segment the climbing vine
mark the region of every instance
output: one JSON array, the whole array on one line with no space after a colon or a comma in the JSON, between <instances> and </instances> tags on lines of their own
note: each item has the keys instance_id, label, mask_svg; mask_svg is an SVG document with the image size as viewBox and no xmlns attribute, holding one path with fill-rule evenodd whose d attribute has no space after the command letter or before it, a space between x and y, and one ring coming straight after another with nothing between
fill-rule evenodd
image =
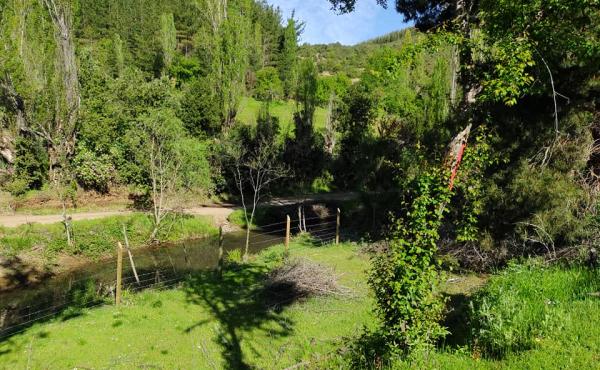
<instances>
[{"instance_id":1,"label":"climbing vine","mask_svg":"<svg viewBox=\"0 0 600 370\"><path fill-rule=\"evenodd\" d=\"M439 323L444 311L444 302L435 292L439 281L438 270L439 263L436 258L439 229L451 192L448 186L448 176L437 169L421 175L412 183L403 203L405 214L395 220L388 251L374 257L373 266L369 278L369 283L375 294L376 304L376 312L381 321L383 334L391 348L407 352L417 347L426 347L445 335L446 331Z\"/></svg>"}]
</instances>

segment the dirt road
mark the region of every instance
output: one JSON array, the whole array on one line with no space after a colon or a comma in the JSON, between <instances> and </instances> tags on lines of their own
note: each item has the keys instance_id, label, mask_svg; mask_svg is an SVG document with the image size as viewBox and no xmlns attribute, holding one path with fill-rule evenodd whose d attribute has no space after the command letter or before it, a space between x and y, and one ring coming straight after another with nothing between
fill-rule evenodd
<instances>
[{"instance_id":1,"label":"dirt road","mask_svg":"<svg viewBox=\"0 0 600 370\"><path fill-rule=\"evenodd\" d=\"M265 202L261 203L262 205L279 206L289 205L301 202L322 201L339 201L352 199L358 197L358 193L347 192L343 193L334 193L316 194L283 198L273 198ZM30 223L49 224L62 222L62 214L46 215L33 215L15 214L13 215L0 215L0 226L9 227L15 227ZM185 209L184 212L188 214L202 216L212 216L217 225L227 224L227 219L232 212L237 208L233 206L207 206ZM91 212L71 213L70 215L74 221L98 219L118 215L126 215L131 213L131 211L121 210L123 211L101 211Z\"/></svg>"}]
</instances>

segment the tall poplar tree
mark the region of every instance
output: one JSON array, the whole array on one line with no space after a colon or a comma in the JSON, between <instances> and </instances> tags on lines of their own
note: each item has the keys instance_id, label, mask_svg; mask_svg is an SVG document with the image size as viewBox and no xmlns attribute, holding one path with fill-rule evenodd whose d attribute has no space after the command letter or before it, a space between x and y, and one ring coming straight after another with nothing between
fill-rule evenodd
<instances>
[{"instance_id":1,"label":"tall poplar tree","mask_svg":"<svg viewBox=\"0 0 600 370\"><path fill-rule=\"evenodd\" d=\"M292 98L296 87L297 82L298 38L298 26L296 21L293 16L288 20L280 41L280 53L279 66L280 76L283 83L284 94L286 98Z\"/></svg>"},{"instance_id":2,"label":"tall poplar tree","mask_svg":"<svg viewBox=\"0 0 600 370\"><path fill-rule=\"evenodd\" d=\"M173 13L163 13L160 18L161 28L161 42L163 61L163 67L165 71L168 71L172 64L176 49L177 45L177 31L175 25Z\"/></svg>"}]
</instances>

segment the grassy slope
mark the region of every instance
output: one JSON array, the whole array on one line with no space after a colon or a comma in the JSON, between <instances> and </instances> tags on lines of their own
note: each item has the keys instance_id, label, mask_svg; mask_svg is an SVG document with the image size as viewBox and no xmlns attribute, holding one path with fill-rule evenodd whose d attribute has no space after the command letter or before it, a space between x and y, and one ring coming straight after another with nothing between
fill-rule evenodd
<instances>
[{"instance_id":1,"label":"grassy slope","mask_svg":"<svg viewBox=\"0 0 600 370\"><path fill-rule=\"evenodd\" d=\"M122 231L122 225L126 225L132 247L137 247L147 244L149 236L152 230L152 223L148 215L141 213L135 213L128 215L107 217L102 219L77 221L73 222L73 229L75 244L69 248L62 223L45 225L37 224L28 224L13 228L0 227L0 255L14 255L34 249L40 251L48 258L60 253L75 255L83 255L89 257L98 257L114 251L116 243L123 240ZM159 235L160 239L166 241L174 241L215 234L216 230L209 218L183 216L176 219L166 219L164 229L169 230Z\"/></svg>"},{"instance_id":2,"label":"grassy slope","mask_svg":"<svg viewBox=\"0 0 600 370\"><path fill-rule=\"evenodd\" d=\"M282 251L280 246L264 252L248 267L226 273L223 282L213 281L207 273L190 280L179 290L146 292L129 296L122 308L107 307L87 311L81 316L65 321L56 320L49 324L40 324L0 344L0 368L19 368L28 363L33 368L47 368L100 367L125 368L145 366L162 366L172 368L240 368L243 364L263 368L284 368L308 360L313 368L343 368L347 365L335 353L350 337L359 333L363 325L372 326L374 322L364 272L368 265L366 257L357 253L352 245L333 246L318 248L294 243L291 256L303 257L332 266L341 274L340 282L354 290L355 297L348 299L332 297L311 299L285 307L280 311L265 310L259 302L257 284ZM472 346L448 347L417 358L415 362L395 361L390 368L488 369L595 368L600 358L600 304L598 299L583 292L593 286L585 284L578 299L568 299L547 311L548 316L558 312L562 324L536 340L536 346L531 350L507 354L499 359L482 358L478 349ZM518 276L513 272L493 278L490 286L496 291L518 291L510 296L520 304L517 308L525 310L540 306L540 297L569 285L581 277L576 270L566 272L557 270L540 270ZM531 294L540 281L546 284L563 278L550 289ZM494 308L500 313L504 306Z\"/></svg>"},{"instance_id":3,"label":"grassy slope","mask_svg":"<svg viewBox=\"0 0 600 370\"><path fill-rule=\"evenodd\" d=\"M296 103L293 101L278 102L280 101L271 103L271 114L274 116L279 118L281 130L282 133L293 132L293 115L296 110ZM255 124L262 103L250 97L244 97L241 101L237 119L244 123ZM327 111L324 108L318 107L315 113L314 121L316 130L320 130L324 129Z\"/></svg>"}]
</instances>

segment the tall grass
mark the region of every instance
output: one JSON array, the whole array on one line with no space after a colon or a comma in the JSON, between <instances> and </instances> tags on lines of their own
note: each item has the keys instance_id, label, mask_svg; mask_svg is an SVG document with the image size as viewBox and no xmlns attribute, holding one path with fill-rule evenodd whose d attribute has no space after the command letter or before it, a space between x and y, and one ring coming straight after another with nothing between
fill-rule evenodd
<instances>
[{"instance_id":1,"label":"tall grass","mask_svg":"<svg viewBox=\"0 0 600 370\"><path fill-rule=\"evenodd\" d=\"M588 269L583 267L565 268L558 266L547 267L537 260L531 260L521 265L513 264L490 280L487 286L475 296L470 305L472 330L474 344L486 353L493 356L503 356L510 352L531 349L545 338L560 334L571 321L581 319L573 316L573 304L596 300L590 293L600 291L600 271Z\"/></svg>"}]
</instances>

